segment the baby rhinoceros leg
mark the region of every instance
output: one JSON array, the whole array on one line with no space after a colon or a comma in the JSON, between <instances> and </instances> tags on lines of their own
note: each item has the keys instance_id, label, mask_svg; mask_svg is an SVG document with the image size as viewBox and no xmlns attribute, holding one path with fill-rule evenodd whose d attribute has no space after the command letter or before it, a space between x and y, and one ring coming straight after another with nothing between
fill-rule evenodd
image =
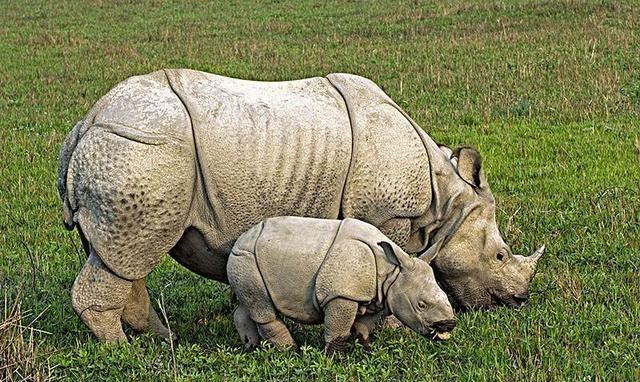
<instances>
[{"instance_id":1,"label":"baby rhinoceros leg","mask_svg":"<svg viewBox=\"0 0 640 382\"><path fill-rule=\"evenodd\" d=\"M329 355L345 353L349 344L351 329L355 320L358 308L358 303L354 301L342 298L335 298L328 303L324 308L325 342L325 352Z\"/></svg>"},{"instance_id":2,"label":"baby rhinoceros leg","mask_svg":"<svg viewBox=\"0 0 640 382\"><path fill-rule=\"evenodd\" d=\"M247 252L239 251L238 253L234 252L230 255L227 266L229 282L240 304L233 321L239 320L243 324L247 323L245 315L249 315L248 319L256 324L259 336L279 348L286 348L290 347L297 348L296 344L284 323L279 319L275 308L272 302L263 279L258 268L254 255ZM243 325L239 328L236 321L236 327L241 337L252 330Z\"/></svg>"},{"instance_id":3,"label":"baby rhinoceros leg","mask_svg":"<svg viewBox=\"0 0 640 382\"><path fill-rule=\"evenodd\" d=\"M260 345L260 335L256 324L250 317L248 309L244 305L239 305L235 310L233 315L234 317L234 324L239 335L244 344L246 350L251 351Z\"/></svg>"}]
</instances>

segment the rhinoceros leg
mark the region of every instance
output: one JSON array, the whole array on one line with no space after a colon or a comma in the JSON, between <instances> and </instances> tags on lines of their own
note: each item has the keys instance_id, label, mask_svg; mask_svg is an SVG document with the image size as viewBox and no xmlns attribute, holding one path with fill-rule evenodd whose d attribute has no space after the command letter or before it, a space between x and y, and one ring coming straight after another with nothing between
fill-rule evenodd
<instances>
[{"instance_id":1,"label":"rhinoceros leg","mask_svg":"<svg viewBox=\"0 0 640 382\"><path fill-rule=\"evenodd\" d=\"M355 320L358 308L358 303L354 301L342 298L335 298L328 303L324 308L325 344L325 352L330 355L337 353L344 353L347 349L350 337L351 329Z\"/></svg>"},{"instance_id":2,"label":"rhinoceros leg","mask_svg":"<svg viewBox=\"0 0 640 382\"><path fill-rule=\"evenodd\" d=\"M380 327L382 322L384 318L384 311L373 314L367 314L360 317L355 320L353 327L353 333L358 341L363 347L367 351L371 351L370 343L373 333Z\"/></svg>"},{"instance_id":3,"label":"rhinoceros leg","mask_svg":"<svg viewBox=\"0 0 640 382\"><path fill-rule=\"evenodd\" d=\"M150 331L162 338L173 339L177 337L163 325L154 309L151 305L144 278L133 281L123 279L112 272L92 250L88 259L75 281L72 290L72 302L74 310L99 340L108 342L121 341L127 341L121 325L121 320L125 322L138 332Z\"/></svg>"},{"instance_id":4,"label":"rhinoceros leg","mask_svg":"<svg viewBox=\"0 0 640 382\"><path fill-rule=\"evenodd\" d=\"M257 330L261 338L275 345L280 348L297 347L285 324L277 317L277 313L270 297L266 286L258 268L255 257L252 253L240 251L231 253L227 265L228 276L230 285L242 308L238 314L242 315L246 313L252 321L256 323ZM244 334L239 331L240 336Z\"/></svg>"},{"instance_id":5,"label":"rhinoceros leg","mask_svg":"<svg viewBox=\"0 0 640 382\"><path fill-rule=\"evenodd\" d=\"M257 325L258 331L261 337L265 340L274 344L278 348L297 348L297 345L295 341L292 337L288 329L282 320L278 318L267 323Z\"/></svg>"},{"instance_id":6,"label":"rhinoceros leg","mask_svg":"<svg viewBox=\"0 0 640 382\"><path fill-rule=\"evenodd\" d=\"M145 283L145 279L144 278L133 281L130 294L121 316L122 320L129 325L137 332L150 332L164 339L175 340L177 337L169 329L164 326L150 302L149 295Z\"/></svg>"},{"instance_id":7,"label":"rhinoceros leg","mask_svg":"<svg viewBox=\"0 0 640 382\"><path fill-rule=\"evenodd\" d=\"M132 282L119 277L109 270L96 254L92 251L87 261L76 279L72 288L72 300L73 308L83 321L100 340L109 342L118 341L127 341L120 322L121 316L131 290Z\"/></svg>"},{"instance_id":8,"label":"rhinoceros leg","mask_svg":"<svg viewBox=\"0 0 640 382\"><path fill-rule=\"evenodd\" d=\"M233 315L234 317L234 324L239 335L244 344L245 348L248 350L252 350L260 345L260 337L256 323L250 318L248 309L244 305L239 305L235 310Z\"/></svg>"},{"instance_id":9,"label":"rhinoceros leg","mask_svg":"<svg viewBox=\"0 0 640 382\"><path fill-rule=\"evenodd\" d=\"M148 329L162 335L169 333L159 323L157 316L151 309L143 280L161 261L166 254L179 240L188 224L189 208L193 199L195 176L190 127L184 123L185 134L159 135L146 123L133 121L128 123L97 122L89 128L78 144L69 163L67 182L75 220L82 231L90 248L90 259L76 281L74 303L80 316L101 340L122 339L121 317L136 330ZM124 113L128 116L145 116L150 113ZM108 113L98 119L105 121L111 118ZM101 276L94 280L92 274ZM117 105L128 104L124 100Z\"/></svg>"}]
</instances>

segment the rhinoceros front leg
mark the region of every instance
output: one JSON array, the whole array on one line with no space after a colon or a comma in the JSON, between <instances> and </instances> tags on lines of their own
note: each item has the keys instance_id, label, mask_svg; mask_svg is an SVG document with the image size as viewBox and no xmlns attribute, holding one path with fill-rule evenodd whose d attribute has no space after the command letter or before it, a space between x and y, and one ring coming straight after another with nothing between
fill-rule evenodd
<instances>
[{"instance_id":1,"label":"rhinoceros front leg","mask_svg":"<svg viewBox=\"0 0 640 382\"><path fill-rule=\"evenodd\" d=\"M273 344L278 348L297 348L297 345L283 321L277 318L273 321L262 324L257 324L258 332L263 339Z\"/></svg>"},{"instance_id":2,"label":"rhinoceros front leg","mask_svg":"<svg viewBox=\"0 0 640 382\"><path fill-rule=\"evenodd\" d=\"M330 355L345 353L349 344L351 329L355 320L358 308L358 303L354 301L342 298L335 298L328 303L324 308L325 344L325 352Z\"/></svg>"},{"instance_id":3,"label":"rhinoceros front leg","mask_svg":"<svg viewBox=\"0 0 640 382\"><path fill-rule=\"evenodd\" d=\"M122 313L122 320L129 325L133 329L138 332L150 332L163 339L167 339L173 341L177 339L176 335L164 326L150 302L149 296L145 282L145 278L133 281L130 295Z\"/></svg>"},{"instance_id":4,"label":"rhinoceros front leg","mask_svg":"<svg viewBox=\"0 0 640 382\"><path fill-rule=\"evenodd\" d=\"M260 337L256 323L250 317L248 309L244 305L239 305L235 310L233 314L234 320L234 324L239 335L244 344L246 350L252 350L260 345Z\"/></svg>"},{"instance_id":5,"label":"rhinoceros front leg","mask_svg":"<svg viewBox=\"0 0 640 382\"><path fill-rule=\"evenodd\" d=\"M370 342L375 331L379 329L383 321L385 316L384 311L372 314L366 314L356 319L353 326L352 330L354 335L356 339L363 347L367 351L371 351Z\"/></svg>"}]
</instances>

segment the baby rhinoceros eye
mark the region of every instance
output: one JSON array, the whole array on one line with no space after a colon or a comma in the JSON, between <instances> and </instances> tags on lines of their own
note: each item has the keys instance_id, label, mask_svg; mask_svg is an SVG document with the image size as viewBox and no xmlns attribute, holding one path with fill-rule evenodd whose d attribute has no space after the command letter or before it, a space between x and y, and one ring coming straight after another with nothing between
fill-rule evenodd
<instances>
[{"instance_id":1,"label":"baby rhinoceros eye","mask_svg":"<svg viewBox=\"0 0 640 382\"><path fill-rule=\"evenodd\" d=\"M422 310L426 309L427 305L424 301L419 301L418 303L418 307L421 311Z\"/></svg>"},{"instance_id":2,"label":"baby rhinoceros eye","mask_svg":"<svg viewBox=\"0 0 640 382\"><path fill-rule=\"evenodd\" d=\"M500 252L498 252L496 256L496 258L498 261L502 261L504 258L504 254Z\"/></svg>"}]
</instances>

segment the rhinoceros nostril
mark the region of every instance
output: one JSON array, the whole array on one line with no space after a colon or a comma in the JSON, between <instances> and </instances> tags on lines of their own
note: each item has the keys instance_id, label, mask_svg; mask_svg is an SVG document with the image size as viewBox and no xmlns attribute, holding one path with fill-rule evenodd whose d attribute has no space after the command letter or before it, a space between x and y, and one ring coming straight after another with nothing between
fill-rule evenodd
<instances>
[{"instance_id":1,"label":"rhinoceros nostril","mask_svg":"<svg viewBox=\"0 0 640 382\"><path fill-rule=\"evenodd\" d=\"M524 304L528 301L529 297L528 291L524 293L519 294L515 294L514 293L513 298L515 302L520 304Z\"/></svg>"},{"instance_id":2,"label":"rhinoceros nostril","mask_svg":"<svg viewBox=\"0 0 640 382\"><path fill-rule=\"evenodd\" d=\"M447 332L451 331L455 328L456 324L456 320L454 319L450 319L452 320L444 320L438 321L432 324L433 327L436 331L441 332Z\"/></svg>"}]
</instances>

